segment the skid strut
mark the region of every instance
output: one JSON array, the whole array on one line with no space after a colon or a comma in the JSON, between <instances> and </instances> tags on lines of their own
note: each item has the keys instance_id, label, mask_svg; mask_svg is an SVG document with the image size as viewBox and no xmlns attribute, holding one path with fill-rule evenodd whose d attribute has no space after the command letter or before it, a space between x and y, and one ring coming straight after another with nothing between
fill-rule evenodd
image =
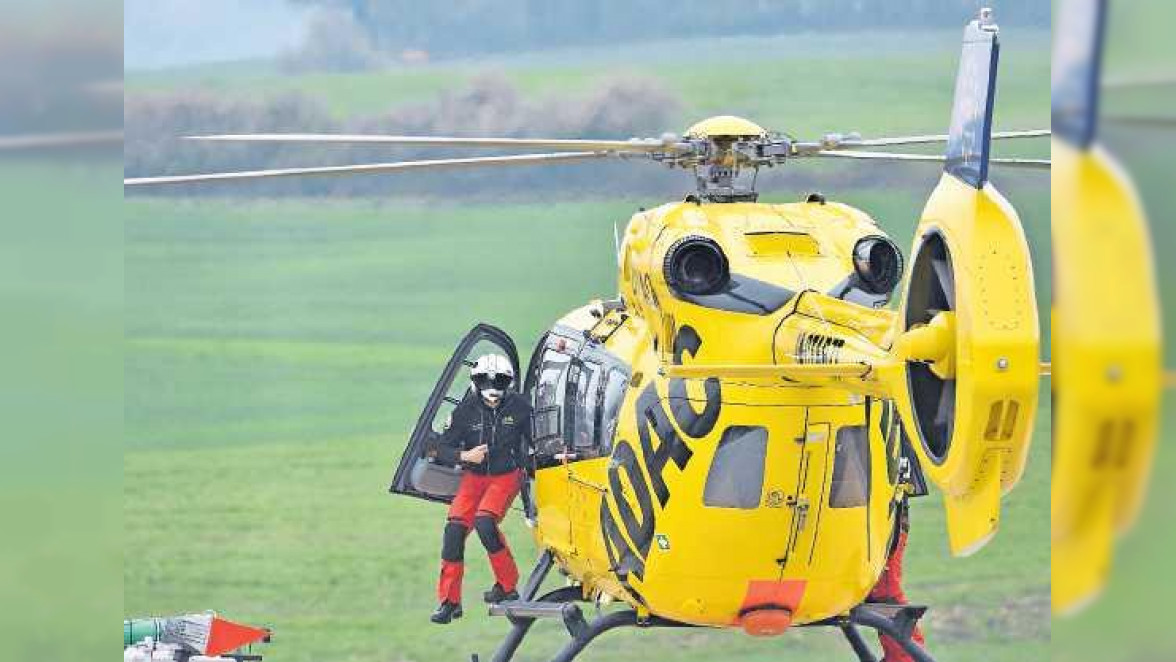
<instances>
[{"instance_id":1,"label":"skid strut","mask_svg":"<svg viewBox=\"0 0 1176 662\"><path fill-rule=\"evenodd\" d=\"M919 644L912 639L912 634L916 625L927 609L925 606L876 603L864 603L852 609L848 614L802 626L805 627L839 627L860 662L879 662L865 640L860 629L861 627L872 629L893 639L908 653L915 662L935 662L934 658Z\"/></svg>"},{"instance_id":2,"label":"skid strut","mask_svg":"<svg viewBox=\"0 0 1176 662\"><path fill-rule=\"evenodd\" d=\"M493 655L490 662L510 662L535 621L541 619L560 620L571 638L550 662L571 662L595 639L606 632L623 627L695 627L691 625L654 617L640 618L634 610L613 611L588 621L577 602L583 601L582 587L576 586L563 587L538 596L540 587L554 564L551 552L544 552L520 592L520 600L503 602L490 607L490 615L505 616L513 626ZM842 616L810 624L804 627L835 627L840 629L860 662L879 662L863 637L860 628L869 628L893 638L916 662L936 662L911 636L915 626L926 610L923 606L864 603ZM473 655L473 662L478 662L478 655Z\"/></svg>"},{"instance_id":3,"label":"skid strut","mask_svg":"<svg viewBox=\"0 0 1176 662\"><path fill-rule=\"evenodd\" d=\"M512 624L511 630L495 652L491 662L508 662L513 656L534 622L534 618L508 616ZM533 602L540 587L550 571L554 561L552 553L546 549L540 557L520 593L520 601ZM494 607L500 607L501 603L491 608L491 615L496 613ZM478 660L475 654L474 661Z\"/></svg>"},{"instance_id":4,"label":"skid strut","mask_svg":"<svg viewBox=\"0 0 1176 662\"><path fill-rule=\"evenodd\" d=\"M596 638L606 632L621 627L692 627L687 625L654 617L642 620L633 610L611 612L600 616L589 622L577 602L583 601L582 589L577 586L562 587L537 597L541 585L553 566L554 560L550 551L544 551L521 591L519 600L503 602L490 607L490 615L504 616L511 622L512 628L493 655L491 662L510 662L535 621L539 619L557 619L562 621L570 636L568 643L552 658L552 662L570 662ZM473 655L473 661L478 662L478 655Z\"/></svg>"},{"instance_id":5,"label":"skid strut","mask_svg":"<svg viewBox=\"0 0 1176 662\"><path fill-rule=\"evenodd\" d=\"M861 633L854 623L848 621L839 625L843 634L858 657L859 662L878 662L877 658L873 653L863 638Z\"/></svg>"},{"instance_id":6,"label":"skid strut","mask_svg":"<svg viewBox=\"0 0 1176 662\"><path fill-rule=\"evenodd\" d=\"M851 629L855 625L871 628L894 639L915 662L935 662L934 658L920 645L911 639L916 624L926 611L926 607L913 605L897 605L865 603L850 611L847 624ZM843 628L846 635L862 662L875 662L873 656L866 657L862 654L870 651L860 649L854 644L850 634Z\"/></svg>"}]
</instances>

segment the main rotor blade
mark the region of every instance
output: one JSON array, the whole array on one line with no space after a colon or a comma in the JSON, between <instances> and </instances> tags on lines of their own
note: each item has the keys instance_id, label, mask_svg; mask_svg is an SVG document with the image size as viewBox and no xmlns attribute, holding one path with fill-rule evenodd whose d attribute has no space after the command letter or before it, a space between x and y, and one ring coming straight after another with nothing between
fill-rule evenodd
<instances>
[{"instance_id":1,"label":"main rotor blade","mask_svg":"<svg viewBox=\"0 0 1176 662\"><path fill-rule=\"evenodd\" d=\"M862 363L834 363L830 364L711 364L667 365L663 366L667 376L672 378L691 379L722 378L728 379L753 378L803 380L810 378L832 378L839 377L862 378L870 372L872 366Z\"/></svg>"},{"instance_id":2,"label":"main rotor blade","mask_svg":"<svg viewBox=\"0 0 1176 662\"><path fill-rule=\"evenodd\" d=\"M998 166L1034 170L1051 170L1052 162L1048 159L1040 159L1018 158L1003 157L1001 158L989 158L989 164Z\"/></svg>"},{"instance_id":3,"label":"main rotor blade","mask_svg":"<svg viewBox=\"0 0 1176 662\"><path fill-rule=\"evenodd\" d=\"M1102 85L1103 89L1128 89L1135 88L1139 89L1155 87L1159 87L1176 86L1176 77L1169 74L1157 74L1155 75L1112 78L1103 80Z\"/></svg>"},{"instance_id":4,"label":"main rotor blade","mask_svg":"<svg viewBox=\"0 0 1176 662\"><path fill-rule=\"evenodd\" d=\"M1176 126L1176 116L1154 116L1132 115L1109 115L1101 118L1100 122L1129 126L1133 126L1159 128L1167 128Z\"/></svg>"},{"instance_id":5,"label":"main rotor blade","mask_svg":"<svg viewBox=\"0 0 1176 662\"><path fill-rule=\"evenodd\" d=\"M854 140L847 140L840 144L849 147L863 147L942 143L947 142L949 137L947 134L933 134L929 135L901 136ZM1048 129L1036 129L1032 130L1026 130L995 132L991 136L993 140L1033 138L1040 137L1048 137L1052 132Z\"/></svg>"},{"instance_id":6,"label":"main rotor blade","mask_svg":"<svg viewBox=\"0 0 1176 662\"><path fill-rule=\"evenodd\" d=\"M107 145L121 143L124 138L123 132L120 128L110 130L32 134L0 135L0 151L6 151L59 148L84 147L98 145Z\"/></svg>"},{"instance_id":7,"label":"main rotor blade","mask_svg":"<svg viewBox=\"0 0 1176 662\"><path fill-rule=\"evenodd\" d=\"M386 173L410 170L441 169L486 166L530 165L548 163L570 162L603 158L613 155L607 152L586 152L554 153L416 161L264 170L220 173L150 177L124 179L124 186L140 186L214 181L241 180L314 175L333 175Z\"/></svg>"},{"instance_id":8,"label":"main rotor blade","mask_svg":"<svg viewBox=\"0 0 1176 662\"><path fill-rule=\"evenodd\" d=\"M100 96L116 96L120 98L124 95L124 83L122 79L112 79L95 81L84 85L83 90L90 94Z\"/></svg>"},{"instance_id":9,"label":"main rotor blade","mask_svg":"<svg viewBox=\"0 0 1176 662\"><path fill-rule=\"evenodd\" d=\"M233 134L190 136L185 140L212 142L236 142L342 144L354 145L367 144L391 145L395 146L540 149L591 151L663 152L677 150L677 143L669 140L635 138L626 140L495 138L432 136L410 136L355 134Z\"/></svg>"},{"instance_id":10,"label":"main rotor blade","mask_svg":"<svg viewBox=\"0 0 1176 662\"><path fill-rule=\"evenodd\" d=\"M847 150L823 150L813 154L817 156L866 160L889 161L928 162L942 163L946 161L946 157L942 155L909 154ZM1005 158L990 158L989 163L993 165L1040 170L1050 170L1051 161L1044 159Z\"/></svg>"}]
</instances>

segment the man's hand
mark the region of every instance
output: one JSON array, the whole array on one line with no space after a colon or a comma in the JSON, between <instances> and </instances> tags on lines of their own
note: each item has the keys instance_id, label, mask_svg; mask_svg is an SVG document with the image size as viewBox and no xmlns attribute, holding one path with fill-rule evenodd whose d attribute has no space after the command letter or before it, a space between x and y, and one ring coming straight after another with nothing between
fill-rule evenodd
<instances>
[{"instance_id":1,"label":"man's hand","mask_svg":"<svg viewBox=\"0 0 1176 662\"><path fill-rule=\"evenodd\" d=\"M460 452L460 459L464 462L474 464L481 464L485 459L488 449L487 445L483 444L469 450Z\"/></svg>"}]
</instances>

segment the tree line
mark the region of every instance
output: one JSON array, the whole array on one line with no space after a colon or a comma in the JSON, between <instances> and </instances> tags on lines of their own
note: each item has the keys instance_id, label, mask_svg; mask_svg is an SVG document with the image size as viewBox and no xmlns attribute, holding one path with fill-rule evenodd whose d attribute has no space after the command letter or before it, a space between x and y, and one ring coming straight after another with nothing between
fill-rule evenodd
<instances>
[{"instance_id":1,"label":"tree line","mask_svg":"<svg viewBox=\"0 0 1176 662\"><path fill-rule=\"evenodd\" d=\"M486 154L486 150L428 150L362 146L356 147L265 144L204 143L182 140L182 136L219 133L309 132L410 135L596 137L660 136L675 119L681 107L677 97L652 80L625 75L606 79L574 98L529 98L502 76L490 74L474 78L468 85L443 93L431 101L395 107L385 112L339 119L315 98L301 94L245 99L229 99L209 93L190 91L127 95L125 102L124 169L127 177L425 159ZM608 191L673 190L688 182L660 167L623 163L594 163L340 177L304 177L220 184L179 185L150 190L158 194L327 195L380 195L392 193L454 197L551 192L597 194Z\"/></svg>"},{"instance_id":2,"label":"tree line","mask_svg":"<svg viewBox=\"0 0 1176 662\"><path fill-rule=\"evenodd\" d=\"M818 30L842 30L960 26L982 6L993 6L999 23L1050 27L1051 7L1049 0L482 0L465 0L433 3L416 0L290 0L298 4L320 6L345 14L361 28L370 44L378 50L393 53L416 49L438 56L450 56L538 49L555 46L588 45L694 36L768 34Z\"/></svg>"}]
</instances>

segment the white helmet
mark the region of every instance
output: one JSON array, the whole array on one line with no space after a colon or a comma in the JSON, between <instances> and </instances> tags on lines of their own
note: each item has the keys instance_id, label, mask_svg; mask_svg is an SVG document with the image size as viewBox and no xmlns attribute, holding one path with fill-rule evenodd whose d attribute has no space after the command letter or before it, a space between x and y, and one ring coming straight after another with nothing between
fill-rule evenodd
<instances>
[{"instance_id":1,"label":"white helmet","mask_svg":"<svg viewBox=\"0 0 1176 662\"><path fill-rule=\"evenodd\" d=\"M478 392L486 404L496 406L501 400L505 392L514 382L514 370L510 361L504 356L497 354L487 354L478 358L474 363L470 371L473 389Z\"/></svg>"}]
</instances>

